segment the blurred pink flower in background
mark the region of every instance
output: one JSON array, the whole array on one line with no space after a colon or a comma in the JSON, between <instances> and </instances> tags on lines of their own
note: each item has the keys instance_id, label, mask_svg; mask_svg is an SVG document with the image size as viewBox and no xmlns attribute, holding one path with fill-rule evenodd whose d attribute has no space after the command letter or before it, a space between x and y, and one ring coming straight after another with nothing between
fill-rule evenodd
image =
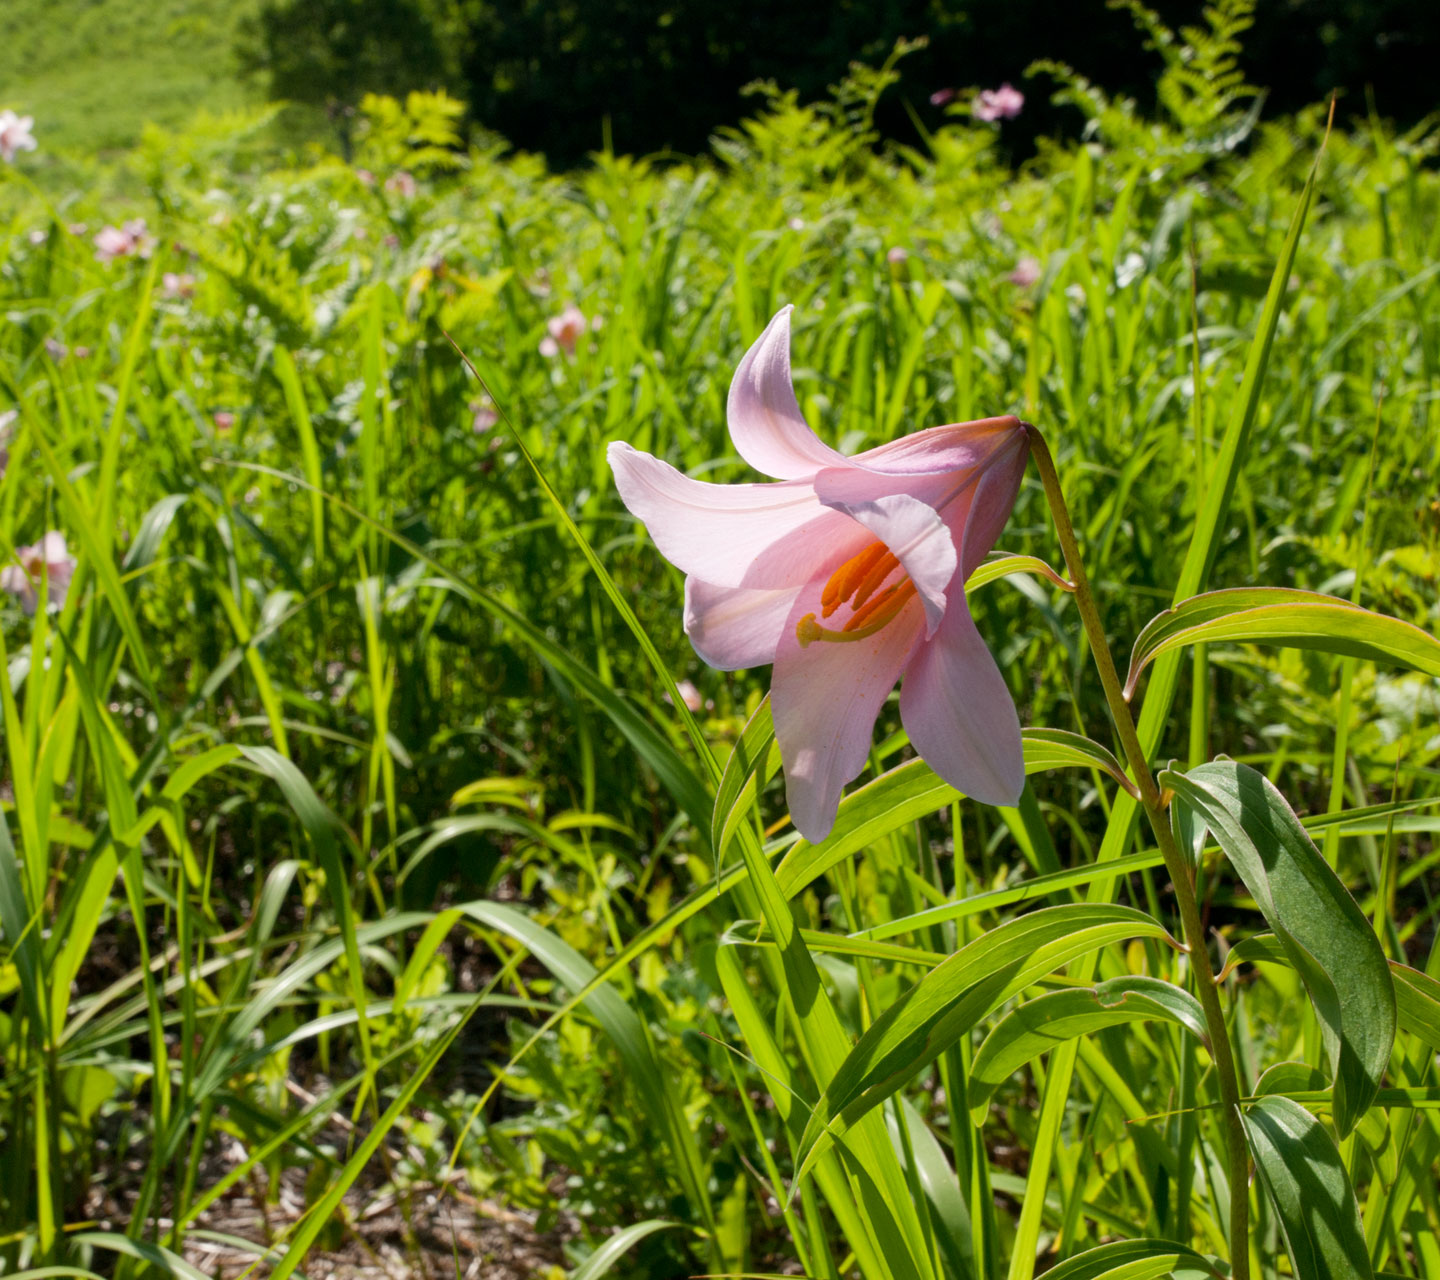
<instances>
[{"instance_id":1,"label":"blurred pink flower in background","mask_svg":"<svg viewBox=\"0 0 1440 1280\"><path fill-rule=\"evenodd\" d=\"M0 568L0 589L18 597L25 612L33 615L38 604L41 577L48 577L48 596L50 604L63 605L76 565L75 559L69 555L64 534L50 530L36 545L16 548L17 563Z\"/></svg>"},{"instance_id":2,"label":"blurred pink flower in background","mask_svg":"<svg viewBox=\"0 0 1440 1280\"><path fill-rule=\"evenodd\" d=\"M364 186L369 187L373 187L376 181L375 176L369 169L357 168L354 172L357 180Z\"/></svg>"},{"instance_id":3,"label":"blurred pink flower in background","mask_svg":"<svg viewBox=\"0 0 1440 1280\"><path fill-rule=\"evenodd\" d=\"M676 688L684 705L693 713L697 713L706 707L706 702L696 685L687 678L683 678L676 682ZM665 700L673 702L671 695L667 692L664 696Z\"/></svg>"},{"instance_id":4,"label":"blurred pink flower in background","mask_svg":"<svg viewBox=\"0 0 1440 1280\"><path fill-rule=\"evenodd\" d=\"M1029 256L1024 256L1017 261L1014 267L1007 277L1009 282L1022 288L1031 288L1040 280L1042 273L1041 264L1034 258Z\"/></svg>"},{"instance_id":5,"label":"blurred pink flower in background","mask_svg":"<svg viewBox=\"0 0 1440 1280\"><path fill-rule=\"evenodd\" d=\"M887 262L893 265L897 265L905 263L909 256L909 252L904 247L896 246L888 250L886 256Z\"/></svg>"},{"instance_id":6,"label":"blurred pink flower in background","mask_svg":"<svg viewBox=\"0 0 1440 1280\"><path fill-rule=\"evenodd\" d=\"M607 450L621 500L646 526L660 553L686 573L684 628L699 656L722 671L773 664L771 700L793 823L806 838L816 842L831 832L843 786L864 769L878 713L901 676L900 716L915 749L942 779L984 804L1014 805L1025 779L1019 720L1009 690L969 613L964 582L987 555L1009 517L1027 464L1030 438L1015 416L933 427L848 457L821 442L801 415L790 377L788 307L779 312L741 362L730 389L727 414L732 444L744 460L779 483L718 484L698 481L620 441Z\"/></svg>"},{"instance_id":7,"label":"blurred pink flower in background","mask_svg":"<svg viewBox=\"0 0 1440 1280\"><path fill-rule=\"evenodd\" d=\"M105 226L94 238L97 260L108 263L120 258L134 256L149 257L155 245L155 238L149 234L144 218L126 221L121 227Z\"/></svg>"},{"instance_id":8,"label":"blurred pink flower in background","mask_svg":"<svg viewBox=\"0 0 1440 1280\"><path fill-rule=\"evenodd\" d=\"M0 158L12 163L20 150L32 151L36 149L37 144L32 132L34 120L31 116L19 116L10 109L0 111Z\"/></svg>"},{"instance_id":9,"label":"blurred pink flower in background","mask_svg":"<svg viewBox=\"0 0 1440 1280\"><path fill-rule=\"evenodd\" d=\"M194 295L196 281L193 275L186 273L165 272L162 276L161 289L163 295L169 297L181 297L188 298Z\"/></svg>"},{"instance_id":10,"label":"blurred pink flower in background","mask_svg":"<svg viewBox=\"0 0 1440 1280\"><path fill-rule=\"evenodd\" d=\"M408 171L398 171L385 181L385 190L408 199L414 197L418 189L416 181Z\"/></svg>"},{"instance_id":11,"label":"blurred pink flower in background","mask_svg":"<svg viewBox=\"0 0 1440 1280\"><path fill-rule=\"evenodd\" d=\"M469 408L472 414L472 429L477 434L484 434L494 427L499 420L498 414L489 398L484 398L470 401Z\"/></svg>"},{"instance_id":12,"label":"blurred pink flower in background","mask_svg":"<svg viewBox=\"0 0 1440 1280\"><path fill-rule=\"evenodd\" d=\"M235 416L233 412L225 411L218 411L213 414L213 421L215 428L219 431L228 431L233 428L235 421Z\"/></svg>"},{"instance_id":13,"label":"blurred pink flower in background","mask_svg":"<svg viewBox=\"0 0 1440 1280\"><path fill-rule=\"evenodd\" d=\"M587 331L587 317L575 304L571 303L557 316L550 318L547 322L547 335L539 345L539 352L548 358L556 357L562 350L568 355L573 355L579 339ZM598 330L601 326L601 320L597 317L588 327Z\"/></svg>"},{"instance_id":14,"label":"blurred pink flower in background","mask_svg":"<svg viewBox=\"0 0 1440 1280\"><path fill-rule=\"evenodd\" d=\"M51 359L57 363L69 356L69 349L65 344L52 337L47 337L43 343L44 349Z\"/></svg>"},{"instance_id":15,"label":"blurred pink flower in background","mask_svg":"<svg viewBox=\"0 0 1440 1280\"><path fill-rule=\"evenodd\" d=\"M1013 119L1021 113L1025 100L1024 95L1005 81L998 89L980 91L975 100L972 113L981 121L992 122L1004 119Z\"/></svg>"},{"instance_id":16,"label":"blurred pink flower in background","mask_svg":"<svg viewBox=\"0 0 1440 1280\"><path fill-rule=\"evenodd\" d=\"M931 105L939 107L946 105L956 98L956 90L952 88L942 88L931 94L929 100Z\"/></svg>"}]
</instances>

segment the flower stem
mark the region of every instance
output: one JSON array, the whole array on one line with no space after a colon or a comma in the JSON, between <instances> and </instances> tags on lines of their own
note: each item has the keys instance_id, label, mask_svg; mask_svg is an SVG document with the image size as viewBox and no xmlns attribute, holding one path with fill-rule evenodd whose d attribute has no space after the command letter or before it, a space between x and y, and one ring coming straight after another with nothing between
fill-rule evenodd
<instances>
[{"instance_id":1,"label":"flower stem","mask_svg":"<svg viewBox=\"0 0 1440 1280\"><path fill-rule=\"evenodd\" d=\"M1248 1180L1249 1160L1241 1118L1239 1079L1196 897L1192 867L1177 846L1166 809L1144 751L1112 657L1083 563L1052 455L1040 431L1026 423L1033 454L1057 530L1082 623L1093 654L1108 705L1146 813L1176 893L1184 935L1206 1023L1221 1099L1228 1152L1231 1262L1234 1280L1249 1280Z\"/></svg>"}]
</instances>

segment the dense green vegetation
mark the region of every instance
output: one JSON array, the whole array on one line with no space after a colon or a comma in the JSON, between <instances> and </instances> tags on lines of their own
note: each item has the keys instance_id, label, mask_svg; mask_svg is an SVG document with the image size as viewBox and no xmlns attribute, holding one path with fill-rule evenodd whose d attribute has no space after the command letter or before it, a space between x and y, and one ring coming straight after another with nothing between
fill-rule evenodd
<instances>
[{"instance_id":1,"label":"dense green vegetation","mask_svg":"<svg viewBox=\"0 0 1440 1280\"><path fill-rule=\"evenodd\" d=\"M790 1197L806 1116L844 1053L939 957L1049 906L1133 907L1180 931L1174 887L1125 793L1100 765L1035 772L1019 809L985 809L924 777L887 707L866 777L830 842L797 845L764 736L766 673L707 670L681 634L681 583L615 496L604 445L623 439L708 480L752 480L725 435L725 396L738 359L781 305L795 305L795 386L808 421L847 453L926 426L1015 411L1050 439L1116 661L1183 583L1320 589L1437 631L1440 132L1343 131L1328 138L1303 233L1290 234L1324 132L1321 109L1251 126L1228 48L1176 49L1156 120L1075 80L1065 90L1093 125L1085 145L1047 144L1019 175L1002 163L995 130L959 114L912 151L877 149L870 124L886 76L862 72L816 106L779 93L703 161L665 166L610 153L567 178L499 148L460 150L446 99L370 100L349 163L329 156L286 167L255 150L261 114L154 135L122 161L134 205L31 185L49 140L0 171L0 411L15 409L0 495L4 559L60 530L79 564L57 609L3 603L4 822L0 834L0 1266L123 1275L213 1273L216 1240L275 1277L331 1274L388 1195L413 1274L611 1274L657 1278L722 1271L1019 1279L1106 1240L1166 1237L1225 1258L1229 1185L1214 1064L1178 1024L1115 1026L1002 1075L972 1121L964 1082L999 1006L871 1114L858 1171L828 1153ZM1142 680L1136 704L1186 711L1151 726L1156 767L1226 754L1263 772L1303 815L1349 814L1316 836L1391 960L1437 976L1437 683L1373 652L1247 645L1245 631ZM1262 941L1257 891L1212 850L1200 856L1200 898L1219 961L1245 942L1223 984L1245 1091L1294 1094L1312 1117L1316 1178L1359 1191L1361 1267L1413 1277L1440 1269L1434 1012L1419 974L1377 1097L1333 1085L1307 989ZM1010 576L974 590L974 611L1027 724L1115 740L1072 596L1042 576ZM1138 975L1185 984L1190 965L1148 924L1025 980L1053 990ZM542 1264L502 1263L425 1211L426 1199L532 1228L558 1251ZM1254 1276L1295 1275L1285 1216L1259 1181L1250 1192ZM1063 565L1040 485L1032 471L1000 547ZM152 242L101 261L95 234L142 216ZM732 749L749 719L762 784L745 790ZM787 928L777 893L806 928L781 955L752 921ZM568 351L548 325L573 303L590 325ZM1263 313L1277 323L1267 361L1252 364ZM253 1230L222 1211L257 1205Z\"/></svg>"}]
</instances>

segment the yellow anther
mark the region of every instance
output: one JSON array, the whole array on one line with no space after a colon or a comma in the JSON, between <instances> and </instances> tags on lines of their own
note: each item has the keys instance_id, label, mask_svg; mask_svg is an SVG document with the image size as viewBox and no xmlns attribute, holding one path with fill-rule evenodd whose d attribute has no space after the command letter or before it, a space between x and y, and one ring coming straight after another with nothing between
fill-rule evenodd
<instances>
[{"instance_id":1,"label":"yellow anther","mask_svg":"<svg viewBox=\"0 0 1440 1280\"><path fill-rule=\"evenodd\" d=\"M862 608L875 590L880 587L895 569L900 566L896 557L888 552L871 567L869 572L862 578L851 595L851 608L858 610Z\"/></svg>"},{"instance_id":2,"label":"yellow anther","mask_svg":"<svg viewBox=\"0 0 1440 1280\"><path fill-rule=\"evenodd\" d=\"M877 540L842 564L831 576L822 592L822 615L828 617L853 593L857 584L863 581L879 560L886 558L886 547Z\"/></svg>"}]
</instances>

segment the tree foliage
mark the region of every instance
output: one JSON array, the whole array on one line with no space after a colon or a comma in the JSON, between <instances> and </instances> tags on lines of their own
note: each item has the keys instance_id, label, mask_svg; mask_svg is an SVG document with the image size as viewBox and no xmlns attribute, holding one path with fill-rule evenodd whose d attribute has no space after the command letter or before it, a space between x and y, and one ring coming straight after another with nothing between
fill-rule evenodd
<instances>
[{"instance_id":1,"label":"tree foliage","mask_svg":"<svg viewBox=\"0 0 1440 1280\"><path fill-rule=\"evenodd\" d=\"M1382 112L1411 122L1433 107L1422 71L1440 50L1440 10L1428 0L1271 0L1251 16L1251 3L1160 0L1156 3L1055 0L831 0L807 6L775 6L760 0L278 0L267 0L245 41L246 66L267 75L274 95L327 106L342 119L367 91L395 94L445 87L468 98L475 120L559 165L574 164L609 140L618 152L703 151L717 126L737 124L747 113L743 89L755 81L775 81L809 102L840 81L856 58L877 65L901 39L926 38L929 48L907 62L904 95L882 106L876 121L884 134L914 138L913 111L928 129L940 120L927 98L938 90L1021 81L1033 60L1059 58L1108 94L1146 102L1165 91L1170 111L1217 99L1210 77L1274 86L1272 108L1297 109L1340 89L1360 111L1372 87ZM1079 129L1079 121L1032 91L1023 119L1006 130L1023 149L1038 134ZM1214 60L1179 68L1167 31L1180 31L1189 47L1208 49Z\"/></svg>"}]
</instances>

